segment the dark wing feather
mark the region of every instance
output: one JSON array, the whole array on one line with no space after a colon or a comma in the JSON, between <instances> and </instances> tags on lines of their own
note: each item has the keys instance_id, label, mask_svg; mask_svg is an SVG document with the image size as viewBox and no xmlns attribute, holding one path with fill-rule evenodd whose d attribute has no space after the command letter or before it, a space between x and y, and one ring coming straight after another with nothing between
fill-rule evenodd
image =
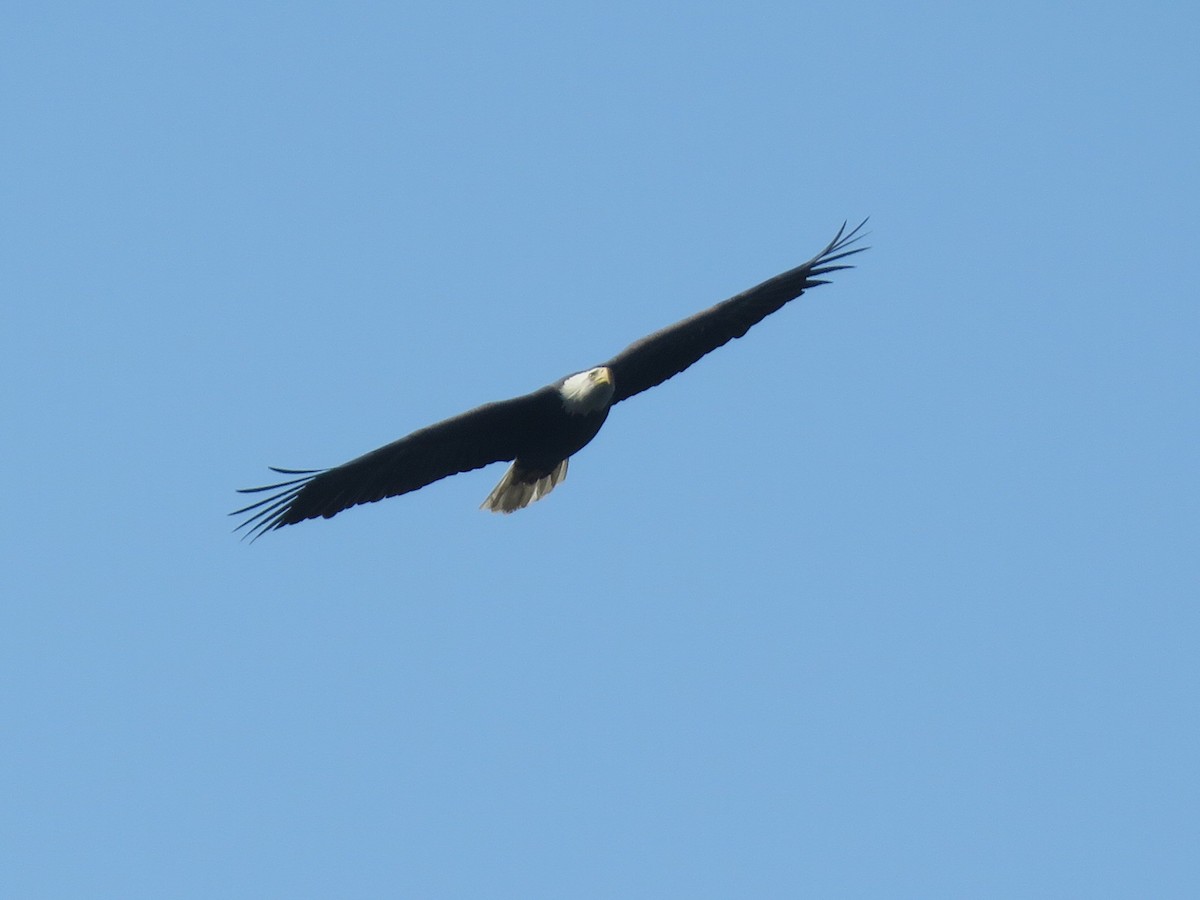
<instances>
[{"instance_id":1,"label":"dark wing feather","mask_svg":"<svg viewBox=\"0 0 1200 900\"><path fill-rule=\"evenodd\" d=\"M544 430L543 423L556 407L557 390L546 388L528 395L480 407L415 432L335 468L323 470L292 470L272 468L278 474L301 476L266 486L239 490L240 493L269 493L265 498L231 513L235 515L250 514L236 529L255 539L268 531L316 517L330 517L353 506L411 492L450 475L470 471L494 462L514 459L530 437Z\"/></svg>"},{"instance_id":2,"label":"dark wing feather","mask_svg":"<svg viewBox=\"0 0 1200 900\"><path fill-rule=\"evenodd\" d=\"M828 282L820 276L853 266L836 262L868 248L850 246L862 239L863 222L847 233L845 223L829 244L816 256L804 264L636 342L605 364L613 373L615 385L614 404L655 386L683 371L704 356L735 338L741 337L753 326L810 288Z\"/></svg>"}]
</instances>

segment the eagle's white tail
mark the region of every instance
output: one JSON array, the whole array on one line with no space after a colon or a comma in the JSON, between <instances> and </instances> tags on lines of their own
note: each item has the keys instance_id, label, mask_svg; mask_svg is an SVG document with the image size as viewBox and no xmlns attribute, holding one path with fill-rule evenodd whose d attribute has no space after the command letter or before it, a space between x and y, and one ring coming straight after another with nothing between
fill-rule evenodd
<instances>
[{"instance_id":1,"label":"eagle's white tail","mask_svg":"<svg viewBox=\"0 0 1200 900\"><path fill-rule=\"evenodd\" d=\"M547 495L567 476L568 460L564 458L549 474L528 480L532 476L519 470L517 461L513 463L496 486L481 505L481 509L507 514L523 508Z\"/></svg>"}]
</instances>

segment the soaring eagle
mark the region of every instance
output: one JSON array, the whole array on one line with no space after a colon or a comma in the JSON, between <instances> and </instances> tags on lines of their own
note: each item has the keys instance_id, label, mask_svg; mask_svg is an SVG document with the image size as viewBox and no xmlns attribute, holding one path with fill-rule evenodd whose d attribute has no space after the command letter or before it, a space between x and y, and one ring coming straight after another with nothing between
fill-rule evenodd
<instances>
[{"instance_id":1,"label":"soaring eagle","mask_svg":"<svg viewBox=\"0 0 1200 900\"><path fill-rule=\"evenodd\" d=\"M741 337L754 325L812 287L827 283L821 276L853 266L838 262L867 248L851 246L861 240L865 220L849 232L844 224L827 246L809 261L712 307L635 342L607 362L563 378L533 393L483 406L425 428L336 467L323 470L270 469L294 479L238 492L251 494L269 492L268 496L230 514L248 516L236 529L255 539L268 531L316 517L329 518L350 507L411 492L443 478L503 460L512 463L480 508L508 514L544 497L566 477L569 458L594 439L615 404L662 383L732 339Z\"/></svg>"}]
</instances>

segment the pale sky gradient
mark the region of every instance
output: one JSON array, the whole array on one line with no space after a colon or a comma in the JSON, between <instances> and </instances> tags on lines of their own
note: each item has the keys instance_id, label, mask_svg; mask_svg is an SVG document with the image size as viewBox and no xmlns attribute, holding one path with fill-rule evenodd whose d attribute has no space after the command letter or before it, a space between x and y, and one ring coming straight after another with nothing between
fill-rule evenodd
<instances>
[{"instance_id":1,"label":"pale sky gradient","mask_svg":"<svg viewBox=\"0 0 1200 900\"><path fill-rule=\"evenodd\" d=\"M35 3L0 13L4 511L0 535L0 896L29 898L1200 897L1200 278L1200 11L1187 4L251 3ZM871 215L869 250L846 272L664 386L619 406L553 496L510 518L477 510L503 467L456 477L415 494L239 543L225 514L274 466L329 466L479 403L527 391L610 356L634 339L803 261L846 220Z\"/></svg>"}]
</instances>

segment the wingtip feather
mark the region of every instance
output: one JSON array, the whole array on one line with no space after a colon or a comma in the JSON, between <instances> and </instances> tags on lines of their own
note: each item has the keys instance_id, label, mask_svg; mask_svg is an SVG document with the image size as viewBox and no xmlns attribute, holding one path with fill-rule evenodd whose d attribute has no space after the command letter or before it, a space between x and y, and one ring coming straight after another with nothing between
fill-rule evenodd
<instances>
[{"instance_id":1,"label":"wingtip feather","mask_svg":"<svg viewBox=\"0 0 1200 900\"><path fill-rule=\"evenodd\" d=\"M252 543L267 532L289 524L286 518L293 502L309 482L326 470L321 469L307 470L286 469L272 466L270 470L280 474L302 476L287 481L252 488L238 489L238 493L249 494L271 491L275 492L228 514L234 517L254 512L233 529L234 534L245 529L242 540L249 538Z\"/></svg>"}]
</instances>

